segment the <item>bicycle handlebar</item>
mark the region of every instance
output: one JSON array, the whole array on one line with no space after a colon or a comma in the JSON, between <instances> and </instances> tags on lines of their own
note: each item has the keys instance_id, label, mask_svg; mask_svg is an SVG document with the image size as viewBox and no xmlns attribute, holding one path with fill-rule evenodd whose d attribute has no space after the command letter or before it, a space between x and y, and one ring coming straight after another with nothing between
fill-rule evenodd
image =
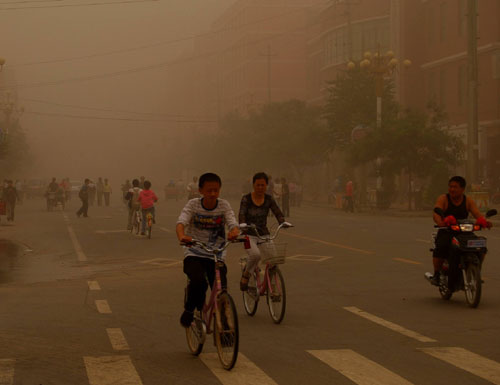
<instances>
[{"instance_id":1,"label":"bicycle handlebar","mask_svg":"<svg viewBox=\"0 0 500 385\"><path fill-rule=\"evenodd\" d=\"M220 248L211 247L205 243L201 241L196 239L192 239L192 241L188 243L186 242L181 242L182 247L183 246L198 246L207 252L216 255L222 252L227 249L228 246L232 243L236 243L245 242L246 238L237 238L234 240L229 241L225 242Z\"/></svg>"},{"instance_id":2,"label":"bicycle handlebar","mask_svg":"<svg viewBox=\"0 0 500 385\"><path fill-rule=\"evenodd\" d=\"M240 229L244 229L249 228L255 231L257 237L262 240L266 241L270 241L275 239L278 235L281 229L283 228L287 228L294 227L291 223L287 222L282 222L278 227L274 234L275 235L264 236L264 237L260 235L257 228L255 224L251 224L249 225L245 223L240 224Z\"/></svg>"}]
</instances>

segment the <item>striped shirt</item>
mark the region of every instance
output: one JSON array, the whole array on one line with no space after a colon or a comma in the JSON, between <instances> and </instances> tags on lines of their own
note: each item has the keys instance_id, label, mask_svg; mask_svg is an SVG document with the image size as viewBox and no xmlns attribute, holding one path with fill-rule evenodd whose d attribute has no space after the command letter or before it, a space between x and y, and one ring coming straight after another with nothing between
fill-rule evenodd
<instances>
[{"instance_id":1,"label":"striped shirt","mask_svg":"<svg viewBox=\"0 0 500 385\"><path fill-rule=\"evenodd\" d=\"M226 238L225 229L226 226L231 230L238 225L233 211L229 203L223 199L218 199L215 208L208 210L203 205L203 198L195 198L188 201L177 220L177 224L183 224L185 227L185 234L205 243L211 247L219 247L224 243ZM196 246L184 247L184 256L196 256L206 258L213 258L213 255ZM221 261L225 259L225 251L220 257Z\"/></svg>"}]
</instances>

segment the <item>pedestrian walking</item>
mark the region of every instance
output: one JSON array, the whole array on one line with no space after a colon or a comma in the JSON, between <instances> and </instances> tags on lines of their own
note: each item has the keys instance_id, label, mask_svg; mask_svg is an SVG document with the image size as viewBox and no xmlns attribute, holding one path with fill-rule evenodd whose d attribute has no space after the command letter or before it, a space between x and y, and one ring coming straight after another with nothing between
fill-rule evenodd
<instances>
[{"instance_id":1,"label":"pedestrian walking","mask_svg":"<svg viewBox=\"0 0 500 385\"><path fill-rule=\"evenodd\" d=\"M346 189L345 193L346 201L346 211L349 212L354 212L354 202L353 197L354 193L353 188L353 182L354 181L350 180L346 183Z\"/></svg>"},{"instance_id":2,"label":"pedestrian walking","mask_svg":"<svg viewBox=\"0 0 500 385\"><path fill-rule=\"evenodd\" d=\"M104 184L102 180L102 177L98 177L98 180L96 186L97 202L98 206L102 206L104 191Z\"/></svg>"},{"instance_id":3,"label":"pedestrian walking","mask_svg":"<svg viewBox=\"0 0 500 385\"><path fill-rule=\"evenodd\" d=\"M6 204L6 209L7 221L13 221L14 217L16 201L18 200L18 196L17 191L14 185L12 180L7 180L7 187L4 187L2 194L2 199Z\"/></svg>"},{"instance_id":4,"label":"pedestrian walking","mask_svg":"<svg viewBox=\"0 0 500 385\"><path fill-rule=\"evenodd\" d=\"M110 196L112 192L112 189L110 184L109 183L107 178L104 179L103 195L104 193L105 206L109 206L110 204Z\"/></svg>"},{"instance_id":5,"label":"pedestrian walking","mask_svg":"<svg viewBox=\"0 0 500 385\"><path fill-rule=\"evenodd\" d=\"M83 215L83 217L88 217L88 198L89 200L88 187L90 181L89 179L85 179L84 184L81 188L79 192L79 197L82 202L82 206L81 207L75 214L79 217Z\"/></svg>"},{"instance_id":6,"label":"pedestrian walking","mask_svg":"<svg viewBox=\"0 0 500 385\"><path fill-rule=\"evenodd\" d=\"M96 184L93 182L91 180L88 186L89 198L89 205L92 206L94 205L96 196Z\"/></svg>"}]
</instances>

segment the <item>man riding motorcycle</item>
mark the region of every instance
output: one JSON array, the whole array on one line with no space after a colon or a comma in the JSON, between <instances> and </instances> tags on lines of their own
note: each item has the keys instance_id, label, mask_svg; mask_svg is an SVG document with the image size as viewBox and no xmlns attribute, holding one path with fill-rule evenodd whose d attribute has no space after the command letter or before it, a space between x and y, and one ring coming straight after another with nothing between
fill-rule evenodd
<instances>
[{"instance_id":1,"label":"man riding motorcycle","mask_svg":"<svg viewBox=\"0 0 500 385\"><path fill-rule=\"evenodd\" d=\"M460 176L454 176L449 180L448 187L448 194L443 194L438 197L435 207L441 209L444 213L443 218L434 211L433 216L434 221L438 226L443 227L449 226L457 223L457 220L466 220L470 212L476 219L476 223L482 227L491 228L492 224L486 220L479 210L475 202L464 194L466 184L466 180ZM433 254L433 261L434 273L430 282L434 285L439 286L440 278L440 273L444 260L449 256L451 241L453 236L450 232L440 229L437 234Z\"/></svg>"}]
</instances>

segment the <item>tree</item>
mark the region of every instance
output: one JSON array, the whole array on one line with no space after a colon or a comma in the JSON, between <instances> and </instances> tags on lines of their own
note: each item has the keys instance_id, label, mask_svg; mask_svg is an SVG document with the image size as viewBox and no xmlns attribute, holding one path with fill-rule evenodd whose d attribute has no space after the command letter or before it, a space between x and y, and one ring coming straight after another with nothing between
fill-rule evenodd
<instances>
[{"instance_id":1,"label":"tree","mask_svg":"<svg viewBox=\"0 0 500 385\"><path fill-rule=\"evenodd\" d=\"M250 113L247 118L237 113L228 114L221 122L217 135L206 136L201 139L205 148L204 153L209 152L218 169L229 174L249 175L259 170L276 170L286 173L292 172L300 175L305 166L317 163L326 157L328 150L326 138L326 129L321 120L321 112L319 108L307 105L304 101L296 100L290 100L282 102L270 103L257 110Z\"/></svg>"},{"instance_id":2,"label":"tree","mask_svg":"<svg viewBox=\"0 0 500 385\"><path fill-rule=\"evenodd\" d=\"M352 130L357 126L374 127L377 117L375 87L375 76L370 72L357 67L356 69L340 72L335 80L328 85L328 98L323 110L323 115L328 123L329 141L332 148L346 149L352 144L351 137ZM390 122L396 118L399 108L394 98L394 86L392 81L385 81L382 99L382 121L386 123Z\"/></svg>"},{"instance_id":3,"label":"tree","mask_svg":"<svg viewBox=\"0 0 500 385\"><path fill-rule=\"evenodd\" d=\"M427 114L419 112L408 110L400 117L378 129L371 131L369 135L357 144L351 153L351 160L355 163L362 163L376 159L380 157L383 159L383 172L391 176L402 171L407 174L409 183L408 188L409 193L408 208L411 209L413 190L412 181L414 176L422 177L429 175L429 171L440 164L450 166L458 164L462 160L464 152L464 145L462 139L443 128L445 116L440 109L432 107Z\"/></svg>"},{"instance_id":4,"label":"tree","mask_svg":"<svg viewBox=\"0 0 500 385\"><path fill-rule=\"evenodd\" d=\"M19 123L15 123L10 126L8 135L3 130L0 139L0 169L4 175L10 175L22 168L29 165L32 161L32 157L25 133Z\"/></svg>"}]
</instances>

